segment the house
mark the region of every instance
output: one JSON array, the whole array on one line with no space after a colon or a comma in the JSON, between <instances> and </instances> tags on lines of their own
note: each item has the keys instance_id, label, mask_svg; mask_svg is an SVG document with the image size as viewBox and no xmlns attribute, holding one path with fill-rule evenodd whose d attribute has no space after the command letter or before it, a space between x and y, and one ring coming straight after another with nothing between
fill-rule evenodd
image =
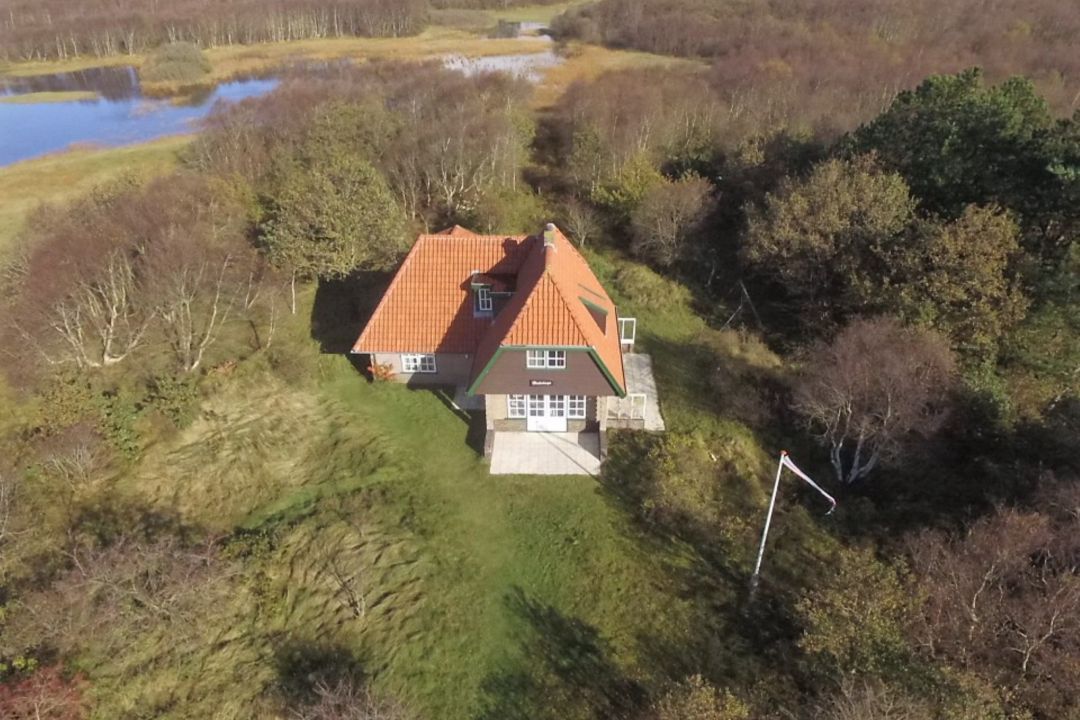
<instances>
[{"instance_id":1,"label":"house","mask_svg":"<svg viewBox=\"0 0 1080 720\"><path fill-rule=\"evenodd\" d=\"M637 321L622 317L582 255L552 223L540 233L527 236L479 235L458 225L436 234L419 236L355 344L352 352L370 355L372 364L389 368L396 380L413 385L454 386L459 405L486 412L485 454L491 456L501 434L537 432L595 436L602 457L607 427L663 429L648 357L632 354Z\"/></svg>"}]
</instances>

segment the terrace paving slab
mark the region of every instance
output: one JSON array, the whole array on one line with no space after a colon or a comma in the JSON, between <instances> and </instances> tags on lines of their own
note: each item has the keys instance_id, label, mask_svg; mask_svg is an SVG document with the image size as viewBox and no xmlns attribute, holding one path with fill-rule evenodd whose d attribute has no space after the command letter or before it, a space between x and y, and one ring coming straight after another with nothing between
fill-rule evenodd
<instances>
[{"instance_id":1,"label":"terrace paving slab","mask_svg":"<svg viewBox=\"0 0 1080 720\"><path fill-rule=\"evenodd\" d=\"M500 432L496 432L490 463L490 473L494 475L598 475L601 467L599 433Z\"/></svg>"}]
</instances>

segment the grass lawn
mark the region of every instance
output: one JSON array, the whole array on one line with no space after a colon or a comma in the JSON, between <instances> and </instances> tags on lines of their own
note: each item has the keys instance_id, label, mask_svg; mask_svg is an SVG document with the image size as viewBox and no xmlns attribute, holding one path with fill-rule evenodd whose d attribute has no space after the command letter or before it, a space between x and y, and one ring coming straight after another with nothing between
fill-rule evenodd
<instances>
[{"instance_id":1,"label":"grass lawn","mask_svg":"<svg viewBox=\"0 0 1080 720\"><path fill-rule=\"evenodd\" d=\"M0 256L4 253L8 245L22 228L28 214L40 204L77 196L93 187L125 173L131 173L146 177L164 172L175 166L178 152L190 142L190 136L172 136L148 143L117 148L80 148L29 160L0 168Z\"/></svg>"},{"instance_id":2,"label":"grass lawn","mask_svg":"<svg viewBox=\"0 0 1080 720\"><path fill-rule=\"evenodd\" d=\"M95 680L102 713L121 711L115 702L153 696L162 704L182 702L188 710L168 717L194 717L215 707L219 717L242 717L264 688L280 683L309 658L343 654L358 661L379 688L405 700L430 719L542 717L546 694L564 693L593 702L611 690L606 685L624 683L627 697L660 681L652 654L656 647L688 642L693 608L664 577L689 561L675 545L651 554L637 541L629 519L596 479L585 477L493 477L468 441L470 425L433 392L368 382L341 356L322 356L317 385L292 389L261 373L229 381L205 401L200 418L174 438L149 448L136 468L118 480L114 489L133 504L213 533L236 532L271 538L268 549L246 562L244 587L190 638L148 636L147 646L125 658L85 657L84 666ZM367 591L367 614L360 619L351 612L333 576L334 563L349 569ZM230 630L243 617L244 631ZM142 670L128 667L138 657Z\"/></svg>"}]
</instances>

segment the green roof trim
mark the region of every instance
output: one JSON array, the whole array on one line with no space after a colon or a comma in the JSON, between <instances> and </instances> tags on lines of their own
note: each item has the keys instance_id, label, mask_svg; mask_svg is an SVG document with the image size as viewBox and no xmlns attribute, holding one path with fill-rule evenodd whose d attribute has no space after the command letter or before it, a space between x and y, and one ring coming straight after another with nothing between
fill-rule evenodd
<instances>
[{"instance_id":1,"label":"green roof trim","mask_svg":"<svg viewBox=\"0 0 1080 720\"><path fill-rule=\"evenodd\" d=\"M619 398L626 397L626 391L618 385L610 371L601 359L595 348L586 346L534 345L502 345L497 349L488 362L478 375L476 379L467 389L467 394L471 396L476 394L476 389L490 371L499 357L507 350L521 351L530 350L561 350L571 352L585 352L590 355Z\"/></svg>"},{"instance_id":2,"label":"green roof trim","mask_svg":"<svg viewBox=\"0 0 1080 720\"><path fill-rule=\"evenodd\" d=\"M607 316L609 312L607 309L592 301L582 296L579 296L579 300L588 308L596 311L601 313L605 316Z\"/></svg>"}]
</instances>

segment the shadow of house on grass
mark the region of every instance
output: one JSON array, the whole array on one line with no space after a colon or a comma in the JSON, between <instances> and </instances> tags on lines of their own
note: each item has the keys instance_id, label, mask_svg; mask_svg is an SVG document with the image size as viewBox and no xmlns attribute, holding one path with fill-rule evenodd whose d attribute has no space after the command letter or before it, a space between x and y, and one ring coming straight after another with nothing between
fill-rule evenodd
<instances>
[{"instance_id":1,"label":"shadow of house on grass","mask_svg":"<svg viewBox=\"0 0 1080 720\"><path fill-rule=\"evenodd\" d=\"M613 720L627 717L642 706L646 699L646 691L638 682L627 676L613 660L607 643L596 628L577 618L567 616L554 607L531 598L521 588L514 588L506 600L509 611L525 623L525 632L521 655L531 666L494 675L486 679L482 688L485 696L483 708L476 720L541 720L578 717L573 710L580 709L583 717Z\"/></svg>"}]
</instances>

